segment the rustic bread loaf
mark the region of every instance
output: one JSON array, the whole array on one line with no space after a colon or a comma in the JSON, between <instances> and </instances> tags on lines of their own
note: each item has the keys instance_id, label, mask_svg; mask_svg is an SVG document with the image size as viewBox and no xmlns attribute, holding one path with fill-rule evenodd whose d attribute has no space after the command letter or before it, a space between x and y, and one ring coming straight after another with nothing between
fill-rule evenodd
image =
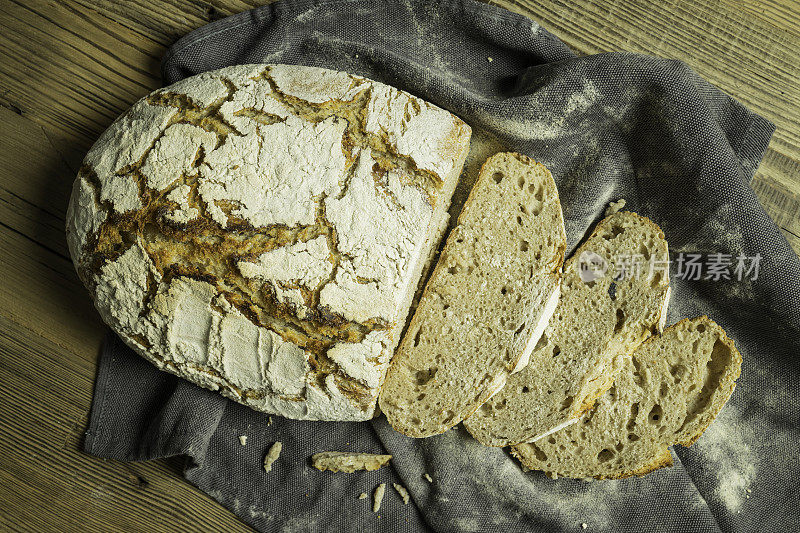
<instances>
[{"instance_id":1,"label":"rustic bread loaf","mask_svg":"<svg viewBox=\"0 0 800 533\"><path fill-rule=\"evenodd\" d=\"M513 446L512 453L529 469L543 470L554 476L581 478L619 478L645 474L659 468L673 465L669 447L675 444L689 446L697 440L717 415L730 397L741 369L741 356L722 328L707 317L703 316L690 320L686 319L666 329L662 335L649 338L633 355L625 357L623 367L613 386L597 403L597 407L577 423L534 443Z\"/></svg>"},{"instance_id":2,"label":"rustic bread loaf","mask_svg":"<svg viewBox=\"0 0 800 533\"><path fill-rule=\"evenodd\" d=\"M602 220L588 239L582 244L565 265L561 297L554 315L533 353L529 365L522 371L510 377L505 388L464 421L464 425L477 440L488 446L501 446L532 441L576 419L594 404L595 399L611 386L617 369L616 360L619 355L632 352L654 329L663 327L669 293L668 270L654 262L651 273L649 259L663 261L668 257L667 244L661 229L649 220L632 212L618 212ZM638 277L633 267L639 262ZM627 264L627 273L622 267Z\"/></svg>"},{"instance_id":3,"label":"rustic bread loaf","mask_svg":"<svg viewBox=\"0 0 800 533\"><path fill-rule=\"evenodd\" d=\"M76 181L67 215L67 241L78 272L105 321L136 351L159 367L259 410L298 419L361 420L374 416L377 395L426 259L442 234L447 208L469 147L470 128L450 113L400 90L346 73L308 67L280 65L242 65L192 77L146 96L110 126L88 153Z\"/></svg>"},{"instance_id":4,"label":"rustic bread loaf","mask_svg":"<svg viewBox=\"0 0 800 533\"><path fill-rule=\"evenodd\" d=\"M499 153L486 161L428 282L414 315L393 359L380 396L380 406L392 426L398 431L412 437L424 437L444 432L470 414L503 386L510 373L524 367L557 302L565 244L565 230L557 189L550 172L542 165L520 154Z\"/></svg>"}]
</instances>

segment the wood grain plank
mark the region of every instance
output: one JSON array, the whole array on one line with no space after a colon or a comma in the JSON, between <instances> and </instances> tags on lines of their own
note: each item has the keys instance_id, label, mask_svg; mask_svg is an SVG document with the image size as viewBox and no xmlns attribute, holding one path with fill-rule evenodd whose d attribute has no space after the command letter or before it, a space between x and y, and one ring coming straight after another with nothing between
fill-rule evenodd
<instances>
[{"instance_id":1,"label":"wood grain plank","mask_svg":"<svg viewBox=\"0 0 800 533\"><path fill-rule=\"evenodd\" d=\"M0 379L4 385L4 399L0 404L0 414L5 429L0 434L0 500L5 511L0 516L0 530L51 531L73 531L79 519L81 530L89 532L125 531L251 531L236 517L176 475L176 464L159 461L131 465L98 459L79 452L80 440L91 400L93 373L57 364L64 356L64 350L48 340L4 317L0 317ZM45 509L31 502L48 502Z\"/></svg>"},{"instance_id":2,"label":"wood grain plank","mask_svg":"<svg viewBox=\"0 0 800 533\"><path fill-rule=\"evenodd\" d=\"M769 23L775 27L789 32L800 37L800 2L796 0L759 0L755 1L743 0L731 0L731 4L752 16Z\"/></svg>"},{"instance_id":3,"label":"wood grain plank","mask_svg":"<svg viewBox=\"0 0 800 533\"><path fill-rule=\"evenodd\" d=\"M38 125L5 109L0 108L0 120L9 126L0 140L0 153L14 156L0 158L0 244L0 314L28 327L75 354L81 354L85 370L92 373L97 349L105 329L92 305L87 292L78 279L67 253L64 231L64 215L74 174Z\"/></svg>"},{"instance_id":4,"label":"wood grain plank","mask_svg":"<svg viewBox=\"0 0 800 533\"><path fill-rule=\"evenodd\" d=\"M158 2L147 0L131 0L124 2L110 2L103 0L76 0L76 4L101 15L165 46L169 46L182 36L202 25L270 2L269 1L249 0L206 1L202 0L169 0Z\"/></svg>"},{"instance_id":5,"label":"wood grain plank","mask_svg":"<svg viewBox=\"0 0 800 533\"><path fill-rule=\"evenodd\" d=\"M103 129L133 102L161 83L157 68L165 47L99 15L83 11L68 3L56 3L37 0L20 3L15 0L4 0L0 5L0 16L5 22L4 32L0 32L0 46L4 51L0 65L0 74L5 79L0 105L14 109L60 135L79 142L86 150Z\"/></svg>"},{"instance_id":6,"label":"wood grain plank","mask_svg":"<svg viewBox=\"0 0 800 533\"><path fill-rule=\"evenodd\" d=\"M75 174L70 165L50 140L41 126L5 108L0 108L0 120L6 127L5 133L0 139L0 152L14 156L0 158L0 176L4 176L0 184L0 222L48 249L66 258L68 254L65 237L65 214Z\"/></svg>"}]
</instances>

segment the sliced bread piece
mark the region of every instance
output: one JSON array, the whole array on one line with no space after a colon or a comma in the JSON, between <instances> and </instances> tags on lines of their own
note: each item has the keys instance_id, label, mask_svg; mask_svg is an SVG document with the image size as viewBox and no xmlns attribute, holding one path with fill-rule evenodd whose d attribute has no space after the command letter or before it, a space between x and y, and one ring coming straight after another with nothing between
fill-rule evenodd
<instances>
[{"instance_id":1,"label":"sliced bread piece","mask_svg":"<svg viewBox=\"0 0 800 533\"><path fill-rule=\"evenodd\" d=\"M489 158L484 165L421 297L419 305L393 359L381 392L380 406L392 426L398 431L412 437L424 437L442 433L470 414L503 386L510 373L523 367L557 304L565 244L564 222L556 186L550 173L544 166L523 155L512 153L500 153Z\"/></svg>"},{"instance_id":2,"label":"sliced bread piece","mask_svg":"<svg viewBox=\"0 0 800 533\"><path fill-rule=\"evenodd\" d=\"M487 446L502 446L532 441L579 418L612 384L616 371L615 360L619 354L631 353L653 330L662 328L669 292L669 272L654 261L651 273L649 259L664 261L668 256L667 244L659 227L648 219L631 212L617 212L602 220L588 239L566 263L561 298L553 318L533 353L528 368L510 378L507 386L465 421L465 426L476 439ZM633 267L637 254L640 266L638 278Z\"/></svg>"},{"instance_id":3,"label":"sliced bread piece","mask_svg":"<svg viewBox=\"0 0 800 533\"><path fill-rule=\"evenodd\" d=\"M518 445L512 448L512 453L529 469L544 470L552 476L583 478L613 479L645 474L659 468L673 465L668 447L675 444L689 446L697 440L714 419L732 394L741 369L741 355L723 329L707 317L686 319L666 329L662 335L651 337L630 357L624 357L624 365L613 387L598 401L597 406L577 424L559 431L536 443Z\"/></svg>"}]
</instances>

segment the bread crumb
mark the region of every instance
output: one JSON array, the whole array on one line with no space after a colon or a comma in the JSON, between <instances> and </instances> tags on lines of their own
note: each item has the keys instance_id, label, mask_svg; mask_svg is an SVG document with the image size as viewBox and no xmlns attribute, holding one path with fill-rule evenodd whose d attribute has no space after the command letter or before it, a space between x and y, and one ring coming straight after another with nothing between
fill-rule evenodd
<instances>
[{"instance_id":1,"label":"bread crumb","mask_svg":"<svg viewBox=\"0 0 800 533\"><path fill-rule=\"evenodd\" d=\"M244 446L246 445L247 439L248 438L246 435L242 435L238 437L241 445Z\"/></svg>"},{"instance_id":2,"label":"bread crumb","mask_svg":"<svg viewBox=\"0 0 800 533\"><path fill-rule=\"evenodd\" d=\"M365 499L369 496L366 493L362 492L358 497L358 499Z\"/></svg>"},{"instance_id":3,"label":"bread crumb","mask_svg":"<svg viewBox=\"0 0 800 533\"><path fill-rule=\"evenodd\" d=\"M408 504L410 500L410 496L408 490L404 487L401 485L397 483L393 483L394 488L398 492L402 499L404 504Z\"/></svg>"},{"instance_id":4,"label":"bread crumb","mask_svg":"<svg viewBox=\"0 0 800 533\"><path fill-rule=\"evenodd\" d=\"M422 476L430 483L434 482L433 481L432 477L427 473L426 473Z\"/></svg>"},{"instance_id":5,"label":"bread crumb","mask_svg":"<svg viewBox=\"0 0 800 533\"><path fill-rule=\"evenodd\" d=\"M379 511L384 496L386 483L381 483L375 490L374 495L373 512L377 513Z\"/></svg>"},{"instance_id":6,"label":"bread crumb","mask_svg":"<svg viewBox=\"0 0 800 533\"><path fill-rule=\"evenodd\" d=\"M582 529L587 529L588 525L587 523L582 523L581 525Z\"/></svg>"},{"instance_id":7,"label":"bread crumb","mask_svg":"<svg viewBox=\"0 0 800 533\"><path fill-rule=\"evenodd\" d=\"M374 471L386 465L392 457L391 455L385 455L364 453L346 452L320 452L312 456L312 466L320 471L343 472L350 473L360 470Z\"/></svg>"},{"instance_id":8,"label":"bread crumb","mask_svg":"<svg viewBox=\"0 0 800 533\"><path fill-rule=\"evenodd\" d=\"M272 423L272 418L270 415L268 418L267 425L271 425Z\"/></svg>"},{"instance_id":9,"label":"bread crumb","mask_svg":"<svg viewBox=\"0 0 800 533\"><path fill-rule=\"evenodd\" d=\"M488 62L492 62L493 60L493 58L491 57L487 57Z\"/></svg>"},{"instance_id":10,"label":"bread crumb","mask_svg":"<svg viewBox=\"0 0 800 533\"><path fill-rule=\"evenodd\" d=\"M621 198L615 202L610 202L608 206L605 211L604 216L607 217L612 215L618 212L625 207L627 201L623 198Z\"/></svg>"},{"instance_id":11,"label":"bread crumb","mask_svg":"<svg viewBox=\"0 0 800 533\"><path fill-rule=\"evenodd\" d=\"M281 452L282 448L282 442L275 442L270 448L266 455L263 463L265 472L270 472L272 468L273 464L278 458Z\"/></svg>"}]
</instances>

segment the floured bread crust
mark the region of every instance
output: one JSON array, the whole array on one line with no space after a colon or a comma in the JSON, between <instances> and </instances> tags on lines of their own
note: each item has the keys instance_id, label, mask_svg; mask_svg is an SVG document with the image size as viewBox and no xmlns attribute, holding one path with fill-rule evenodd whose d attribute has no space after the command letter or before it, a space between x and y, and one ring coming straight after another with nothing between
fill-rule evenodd
<instances>
[{"instance_id":1,"label":"floured bread crust","mask_svg":"<svg viewBox=\"0 0 800 533\"><path fill-rule=\"evenodd\" d=\"M77 270L105 321L137 352L160 367L259 410L298 419L363 420L374 416L376 399L424 263L440 237L449 202L469 146L470 128L452 114L397 89L346 73L308 67L281 65L243 65L201 74L155 92L141 100L110 126L88 153L74 186L67 217L67 242Z\"/></svg>"}]
</instances>

